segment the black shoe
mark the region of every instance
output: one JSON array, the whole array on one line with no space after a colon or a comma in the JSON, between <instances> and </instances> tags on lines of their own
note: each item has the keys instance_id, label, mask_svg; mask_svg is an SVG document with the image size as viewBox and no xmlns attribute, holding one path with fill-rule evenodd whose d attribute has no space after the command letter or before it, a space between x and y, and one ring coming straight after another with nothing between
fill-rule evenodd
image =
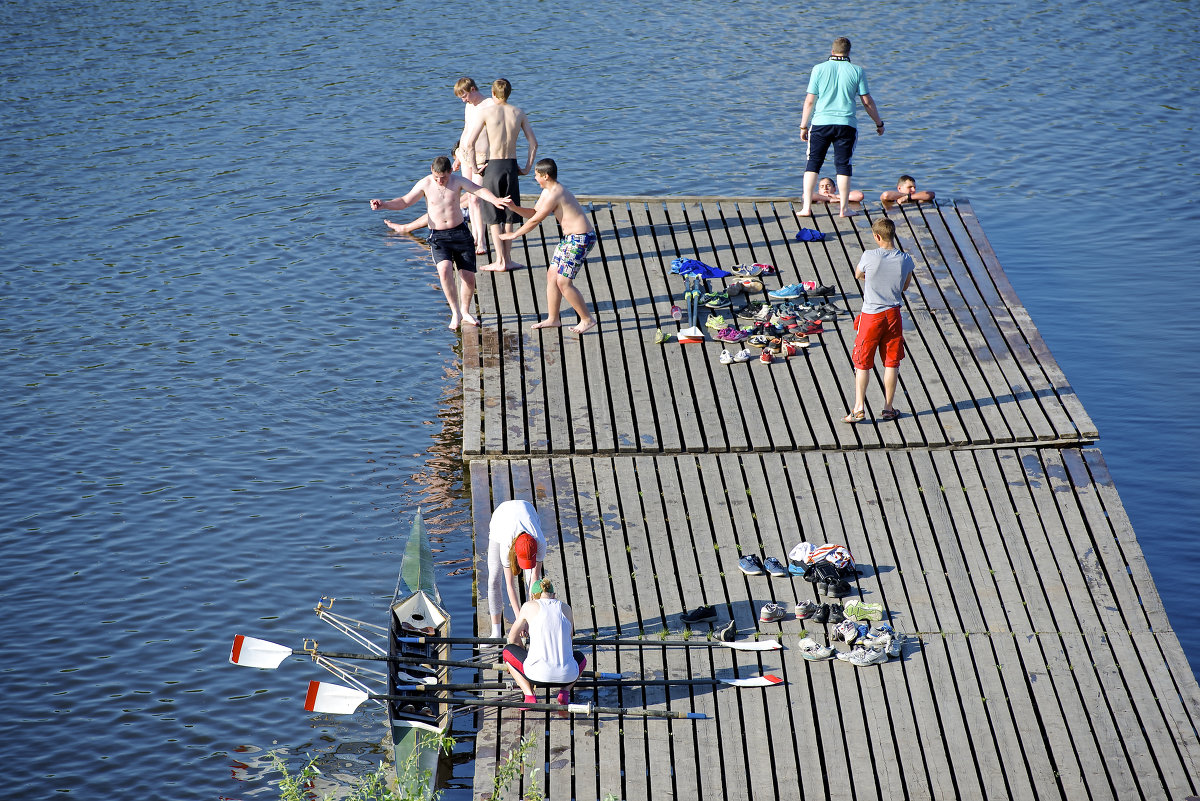
<instances>
[{"instance_id":1,"label":"black shoe","mask_svg":"<svg viewBox=\"0 0 1200 801\"><path fill-rule=\"evenodd\" d=\"M839 579L838 580L828 581L825 586L825 594L832 597L841 598L848 596L852 593L852 587L847 581Z\"/></svg>"},{"instance_id":2,"label":"black shoe","mask_svg":"<svg viewBox=\"0 0 1200 801\"><path fill-rule=\"evenodd\" d=\"M714 607L710 605L706 605L680 614L680 620L684 623L697 623L709 621L715 621L717 618L717 613Z\"/></svg>"},{"instance_id":3,"label":"black shoe","mask_svg":"<svg viewBox=\"0 0 1200 801\"><path fill-rule=\"evenodd\" d=\"M730 621L728 625L716 632L716 639L721 642L733 642L736 636L737 630L735 621Z\"/></svg>"},{"instance_id":4,"label":"black shoe","mask_svg":"<svg viewBox=\"0 0 1200 801\"><path fill-rule=\"evenodd\" d=\"M830 604L822 604L820 608L813 617L814 622L821 623L823 624L828 622L830 618Z\"/></svg>"},{"instance_id":5,"label":"black shoe","mask_svg":"<svg viewBox=\"0 0 1200 801\"><path fill-rule=\"evenodd\" d=\"M842 623L846 619L842 605L838 604L831 604L829 607L828 622L832 624Z\"/></svg>"}]
</instances>

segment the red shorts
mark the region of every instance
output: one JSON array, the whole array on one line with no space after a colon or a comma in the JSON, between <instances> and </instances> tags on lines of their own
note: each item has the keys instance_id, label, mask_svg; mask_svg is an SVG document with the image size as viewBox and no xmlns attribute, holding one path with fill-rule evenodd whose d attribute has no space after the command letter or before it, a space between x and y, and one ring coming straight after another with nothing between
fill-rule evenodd
<instances>
[{"instance_id":1,"label":"red shorts","mask_svg":"<svg viewBox=\"0 0 1200 801\"><path fill-rule=\"evenodd\" d=\"M882 353L884 367L897 368L904 357L904 342L902 330L902 320L899 306L885 311L874 314L860 314L854 321L856 336L852 354L852 363L855 368L861 370L871 370L874 366L874 357L877 350Z\"/></svg>"}]
</instances>

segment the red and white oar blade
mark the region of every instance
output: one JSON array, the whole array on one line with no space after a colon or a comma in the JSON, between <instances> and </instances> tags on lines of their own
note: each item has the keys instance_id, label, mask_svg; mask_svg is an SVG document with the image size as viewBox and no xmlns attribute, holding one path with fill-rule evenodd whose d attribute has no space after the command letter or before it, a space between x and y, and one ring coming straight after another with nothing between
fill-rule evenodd
<instances>
[{"instance_id":1,"label":"red and white oar blade","mask_svg":"<svg viewBox=\"0 0 1200 801\"><path fill-rule=\"evenodd\" d=\"M778 685L783 683L783 679L772 674L766 674L759 677L740 679L720 679L723 683L739 687L766 687Z\"/></svg>"},{"instance_id":2,"label":"red and white oar blade","mask_svg":"<svg viewBox=\"0 0 1200 801\"><path fill-rule=\"evenodd\" d=\"M718 645L736 650L753 651L759 651L778 650L782 648L782 643L778 640L760 640L756 641L748 640L743 641L724 642L718 641Z\"/></svg>"},{"instance_id":3,"label":"red and white oar blade","mask_svg":"<svg viewBox=\"0 0 1200 801\"><path fill-rule=\"evenodd\" d=\"M231 664L264 669L276 669L283 660L292 654L292 648L265 640L236 634L229 660Z\"/></svg>"},{"instance_id":4,"label":"red and white oar blade","mask_svg":"<svg viewBox=\"0 0 1200 801\"><path fill-rule=\"evenodd\" d=\"M309 688L305 702L305 710L312 712L335 714L351 714L365 701L369 698L368 694L359 690L327 682L310 681Z\"/></svg>"}]
</instances>

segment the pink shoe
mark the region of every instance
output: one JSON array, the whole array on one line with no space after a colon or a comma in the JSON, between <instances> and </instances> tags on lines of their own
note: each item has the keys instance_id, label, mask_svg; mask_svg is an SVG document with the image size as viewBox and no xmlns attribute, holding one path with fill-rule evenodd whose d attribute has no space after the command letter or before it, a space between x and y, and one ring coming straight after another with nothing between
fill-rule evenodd
<instances>
[{"instance_id":1,"label":"pink shoe","mask_svg":"<svg viewBox=\"0 0 1200 801\"><path fill-rule=\"evenodd\" d=\"M565 706L570 703L570 692L564 689L558 693L556 699L558 704Z\"/></svg>"},{"instance_id":2,"label":"pink shoe","mask_svg":"<svg viewBox=\"0 0 1200 801\"><path fill-rule=\"evenodd\" d=\"M533 704L537 703L537 698L533 695L524 695L524 704ZM521 711L528 711L530 707L525 706L521 707Z\"/></svg>"}]
</instances>

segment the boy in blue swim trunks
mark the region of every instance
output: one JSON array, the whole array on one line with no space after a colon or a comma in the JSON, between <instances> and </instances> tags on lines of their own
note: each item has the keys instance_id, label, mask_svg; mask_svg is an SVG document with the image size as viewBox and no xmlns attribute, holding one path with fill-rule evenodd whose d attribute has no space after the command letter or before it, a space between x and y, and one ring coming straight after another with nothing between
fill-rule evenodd
<instances>
[{"instance_id":1,"label":"boy in blue swim trunks","mask_svg":"<svg viewBox=\"0 0 1200 801\"><path fill-rule=\"evenodd\" d=\"M428 224L431 229L428 239L443 292L453 313L448 328L455 330L462 324L479 325L470 312L476 283L475 278L476 267L474 239L464 220L461 205L462 192L475 194L499 208L504 208L504 202L487 189L451 172L451 160L445 156L439 156L432 163L431 174L418 181L406 195L387 201L372 199L369 206L374 210L403 210L416 203L423 196L426 202ZM459 271L461 285L456 293L454 269Z\"/></svg>"},{"instance_id":2,"label":"boy in blue swim trunks","mask_svg":"<svg viewBox=\"0 0 1200 801\"><path fill-rule=\"evenodd\" d=\"M560 307L564 298L578 315L581 322L569 329L580 335L598 324L573 281L586 265L586 256L596 240L593 226L573 194L557 181L557 166L553 159L545 158L536 163L534 174L542 191L534 208L523 208L505 198L505 206L527 220L520 228L510 233L499 233L499 239L510 241L531 231L553 212L564 234L555 252L547 272L547 318L533 325L534 329L561 326Z\"/></svg>"}]
</instances>

